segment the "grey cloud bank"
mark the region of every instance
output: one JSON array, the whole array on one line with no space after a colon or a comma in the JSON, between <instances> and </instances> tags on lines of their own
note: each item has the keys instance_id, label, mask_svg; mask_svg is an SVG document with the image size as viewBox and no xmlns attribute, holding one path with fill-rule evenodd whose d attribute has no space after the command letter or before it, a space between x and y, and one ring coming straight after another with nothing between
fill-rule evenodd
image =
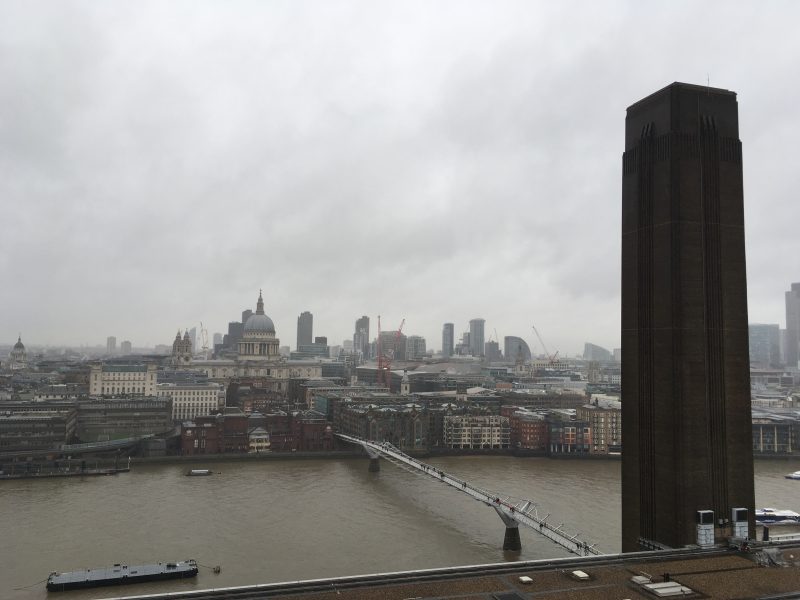
<instances>
[{"instance_id":1,"label":"grey cloud bank","mask_svg":"<svg viewBox=\"0 0 800 600\"><path fill-rule=\"evenodd\" d=\"M552 351L579 352L585 340L612 347L619 341L620 178L625 107L674 80L721 86L738 92L744 161L750 321L783 323L783 291L800 276L795 141L800 128L794 72L800 49L795 27L800 11L795 3L473 2L178 2L174 3L4 2L0 5L0 196L3 206L0 264L0 341L14 341L18 332L31 344L100 343L110 334L140 345L170 342L176 328L204 324L219 332L245 308L253 308L260 287L282 343L294 346L296 316L305 309L314 313L315 335L327 335L333 344L350 337L357 316L383 314L386 329L407 318L406 332L426 336L429 347L440 348L442 322L455 322L457 336L476 315L486 319L487 334L520 335L540 352L529 326L535 322Z\"/></svg>"}]
</instances>

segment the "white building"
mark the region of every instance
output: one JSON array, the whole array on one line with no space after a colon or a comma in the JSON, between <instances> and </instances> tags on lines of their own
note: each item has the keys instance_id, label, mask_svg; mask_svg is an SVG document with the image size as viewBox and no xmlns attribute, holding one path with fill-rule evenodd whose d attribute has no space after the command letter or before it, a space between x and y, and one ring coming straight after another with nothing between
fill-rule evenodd
<instances>
[{"instance_id":1,"label":"white building","mask_svg":"<svg viewBox=\"0 0 800 600\"><path fill-rule=\"evenodd\" d=\"M96 364L91 366L89 385L89 394L93 396L118 396L122 395L141 396L155 396L157 383L156 378L156 366L152 364L148 365L130 365Z\"/></svg>"},{"instance_id":2,"label":"white building","mask_svg":"<svg viewBox=\"0 0 800 600\"><path fill-rule=\"evenodd\" d=\"M168 397L172 399L172 419L180 421L193 419L196 417L210 415L225 407L225 389L220 383L208 383L159 383L157 387L159 397Z\"/></svg>"}]
</instances>

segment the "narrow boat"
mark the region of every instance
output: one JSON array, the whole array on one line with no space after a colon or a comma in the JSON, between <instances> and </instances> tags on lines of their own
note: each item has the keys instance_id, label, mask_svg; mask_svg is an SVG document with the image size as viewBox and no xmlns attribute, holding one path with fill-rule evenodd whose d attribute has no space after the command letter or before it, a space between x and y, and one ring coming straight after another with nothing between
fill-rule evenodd
<instances>
[{"instance_id":1,"label":"narrow boat","mask_svg":"<svg viewBox=\"0 0 800 600\"><path fill-rule=\"evenodd\" d=\"M778 524L795 524L800 523L800 513L790 510L784 510L772 508L763 508L761 509L756 509L755 514L756 523L761 524L773 525Z\"/></svg>"},{"instance_id":2,"label":"narrow boat","mask_svg":"<svg viewBox=\"0 0 800 600\"><path fill-rule=\"evenodd\" d=\"M61 591L94 587L138 583L148 581L174 579L195 577L198 573L198 567L195 559L188 559L184 561L161 563L145 565L130 565L116 564L111 567L107 567L60 573L54 572L49 575L46 586L48 591Z\"/></svg>"},{"instance_id":3,"label":"narrow boat","mask_svg":"<svg viewBox=\"0 0 800 600\"><path fill-rule=\"evenodd\" d=\"M209 469L191 469L185 474L188 476L208 476L214 473Z\"/></svg>"},{"instance_id":4,"label":"narrow boat","mask_svg":"<svg viewBox=\"0 0 800 600\"><path fill-rule=\"evenodd\" d=\"M796 471L792 473L785 475L785 478L789 479L800 480L800 471Z\"/></svg>"}]
</instances>

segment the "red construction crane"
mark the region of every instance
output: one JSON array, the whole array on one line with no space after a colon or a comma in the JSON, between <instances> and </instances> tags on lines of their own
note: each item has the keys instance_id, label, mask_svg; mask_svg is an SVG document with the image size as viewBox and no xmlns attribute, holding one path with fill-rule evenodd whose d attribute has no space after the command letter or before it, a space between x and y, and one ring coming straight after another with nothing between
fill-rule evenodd
<instances>
[{"instance_id":1,"label":"red construction crane","mask_svg":"<svg viewBox=\"0 0 800 600\"><path fill-rule=\"evenodd\" d=\"M539 341L550 364L554 364L557 358L559 351L556 351L554 355L550 355L542 338L535 326L536 325L532 325L532 328L536 335Z\"/></svg>"},{"instance_id":2,"label":"red construction crane","mask_svg":"<svg viewBox=\"0 0 800 600\"><path fill-rule=\"evenodd\" d=\"M377 329L376 356L377 360L377 373L376 382L379 386L384 385L385 357L383 354L381 338L381 326L380 315L378 315L377 320L378 324Z\"/></svg>"},{"instance_id":3,"label":"red construction crane","mask_svg":"<svg viewBox=\"0 0 800 600\"><path fill-rule=\"evenodd\" d=\"M391 364L394 357L394 353L399 343L405 321L404 317L395 333L394 342L391 357L383 348L381 338L381 328L380 315L378 315L378 330L377 349L377 366L378 370L377 377L377 383L391 389Z\"/></svg>"}]
</instances>

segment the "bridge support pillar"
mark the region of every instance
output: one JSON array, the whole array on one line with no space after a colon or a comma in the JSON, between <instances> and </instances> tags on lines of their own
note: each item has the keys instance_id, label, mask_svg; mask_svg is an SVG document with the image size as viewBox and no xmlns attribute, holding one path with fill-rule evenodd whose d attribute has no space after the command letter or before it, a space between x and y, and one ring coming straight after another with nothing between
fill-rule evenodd
<instances>
[{"instance_id":1,"label":"bridge support pillar","mask_svg":"<svg viewBox=\"0 0 800 600\"><path fill-rule=\"evenodd\" d=\"M366 444L362 444L362 446L369 457L370 461L368 472L380 472L380 462L379 464L380 453L370 447Z\"/></svg>"},{"instance_id":2,"label":"bridge support pillar","mask_svg":"<svg viewBox=\"0 0 800 600\"><path fill-rule=\"evenodd\" d=\"M506 527L503 545L503 550L518 552L521 550L521 541L519 532L518 521L512 517L510 513L507 512L505 508L500 506L498 498L498 504L492 505L503 522Z\"/></svg>"},{"instance_id":3,"label":"bridge support pillar","mask_svg":"<svg viewBox=\"0 0 800 600\"><path fill-rule=\"evenodd\" d=\"M503 547L503 551L513 551L517 552L521 551L521 541L518 527L506 527L504 538Z\"/></svg>"}]
</instances>

